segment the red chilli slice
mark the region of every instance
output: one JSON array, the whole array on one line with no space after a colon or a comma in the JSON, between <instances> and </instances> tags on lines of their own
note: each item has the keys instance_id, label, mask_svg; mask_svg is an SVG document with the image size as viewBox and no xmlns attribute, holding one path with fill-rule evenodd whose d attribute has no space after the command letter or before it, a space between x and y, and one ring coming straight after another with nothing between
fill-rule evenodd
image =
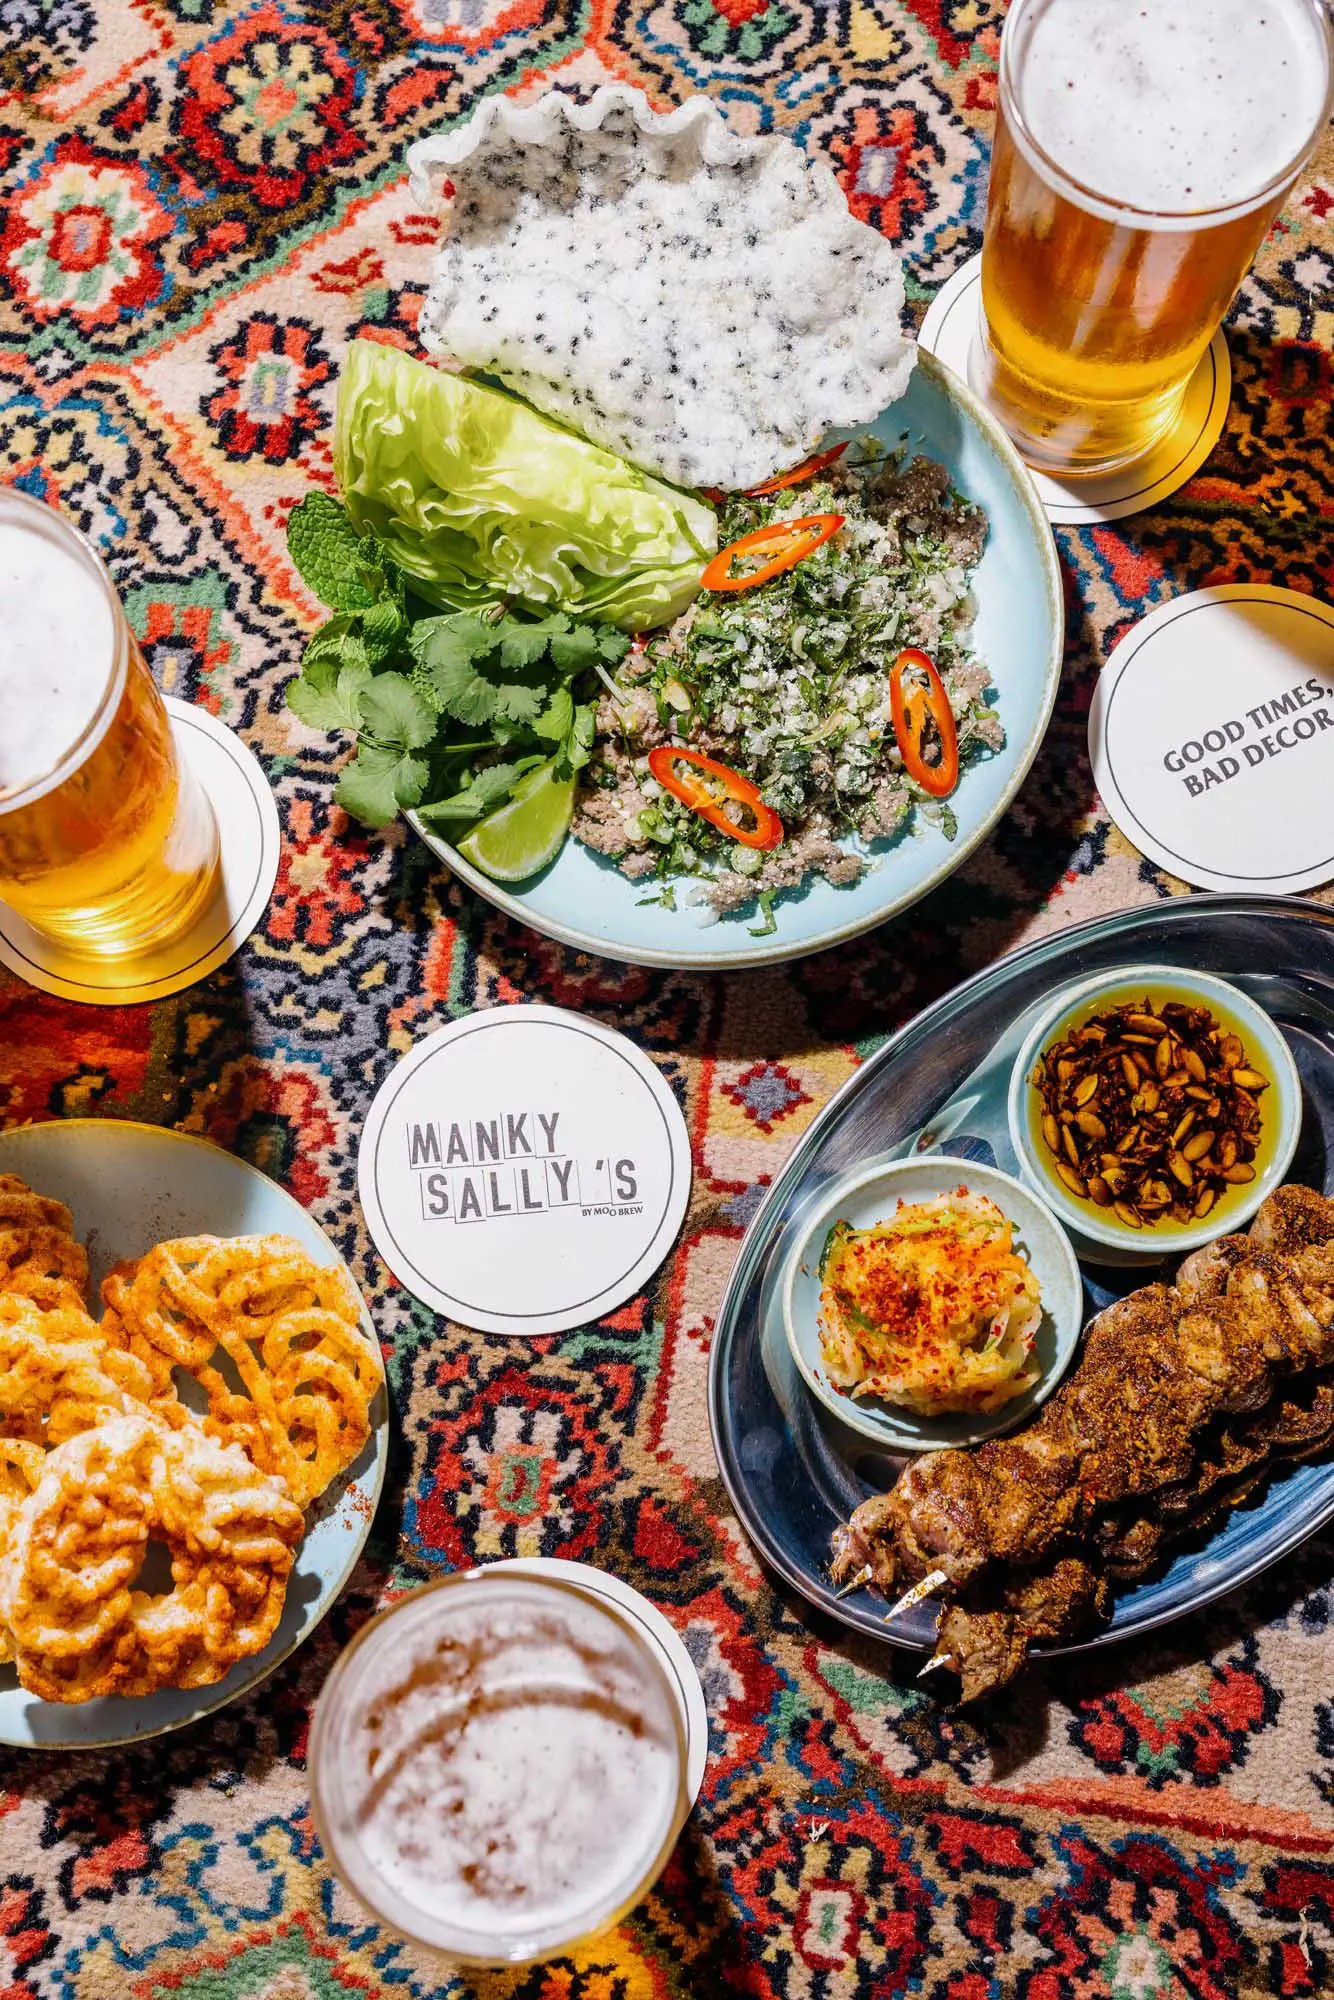
<instances>
[{"instance_id":1,"label":"red chilli slice","mask_svg":"<svg viewBox=\"0 0 1334 2000\"><path fill-rule=\"evenodd\" d=\"M829 512L776 523L747 534L720 551L702 573L701 586L712 592L733 592L753 588L794 567L830 539L844 524L846 516ZM773 549L774 553L756 569L738 576L730 574L733 562L756 554L765 549Z\"/></svg>"}]
</instances>

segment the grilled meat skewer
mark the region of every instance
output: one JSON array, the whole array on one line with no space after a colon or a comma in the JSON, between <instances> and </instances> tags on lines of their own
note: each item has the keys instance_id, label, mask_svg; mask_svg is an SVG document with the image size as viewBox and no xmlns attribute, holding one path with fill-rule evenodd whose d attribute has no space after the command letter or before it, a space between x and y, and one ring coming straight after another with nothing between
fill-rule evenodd
<instances>
[{"instance_id":1,"label":"grilled meat skewer","mask_svg":"<svg viewBox=\"0 0 1334 2000\"><path fill-rule=\"evenodd\" d=\"M1109 1584L1079 1555L1061 1556L1049 1571L1016 1573L1003 1583L999 1603L986 1604L985 1585L969 1595L972 1599L946 1605L940 1620L934 1658L958 1675L963 1702L976 1700L1013 1679L1025 1663L1032 1644L1058 1642L1104 1622L1110 1610Z\"/></svg>"},{"instance_id":2,"label":"grilled meat skewer","mask_svg":"<svg viewBox=\"0 0 1334 2000\"><path fill-rule=\"evenodd\" d=\"M1012 1565L1044 1572L1071 1546L1104 1543L1118 1523L1124 1561L1142 1565L1157 1546L1157 1514L1189 1505L1193 1493L1234 1473L1239 1451L1249 1464L1262 1460L1279 1441L1262 1442L1263 1425L1246 1448L1244 1419L1264 1409L1279 1383L1334 1361L1334 1203L1304 1188L1287 1186L1264 1203L1248 1236L1225 1237L1185 1262L1174 1287L1150 1286L1116 1303L1092 1322L1077 1369L1026 1430L972 1449L931 1453L908 1468L890 1493L869 1499L835 1535L835 1581L869 1567L875 1587L892 1596L934 1569L944 1572L947 1593L1000 1595ZM1088 1616L1098 1592L1065 1570L1065 1590ZM1217 1473L1207 1470L1207 1443L1225 1433L1231 1439ZM1033 1637L1056 1636L1048 1588ZM1014 1579L1013 1588L1027 1591L1038 1579Z\"/></svg>"},{"instance_id":3,"label":"grilled meat skewer","mask_svg":"<svg viewBox=\"0 0 1334 2000\"><path fill-rule=\"evenodd\" d=\"M1276 1462L1313 1456L1334 1440L1334 1377L1324 1373L1312 1380L1303 1378L1256 1413L1225 1423L1203 1448L1193 1479L1182 1489L1157 1496L1154 1512L1099 1522L1095 1538L1100 1555L1114 1575L1137 1576L1157 1558L1164 1543L1177 1540L1223 1508L1235 1507Z\"/></svg>"},{"instance_id":4,"label":"grilled meat skewer","mask_svg":"<svg viewBox=\"0 0 1334 2000\"><path fill-rule=\"evenodd\" d=\"M1194 1490L1182 1490L1158 1511L1098 1523L1095 1556L1067 1555L1041 1572L1016 1571L973 1587L942 1612L935 1657L957 1674L965 1701L972 1701L1006 1683L1021 1669L1032 1645L1079 1638L1103 1621L1109 1611L1108 1573L1127 1578L1143 1574L1171 1545L1242 1502L1278 1463L1299 1461L1326 1448L1334 1438L1334 1376L1323 1375L1290 1396L1278 1397L1263 1410L1224 1427L1202 1456Z\"/></svg>"}]
</instances>

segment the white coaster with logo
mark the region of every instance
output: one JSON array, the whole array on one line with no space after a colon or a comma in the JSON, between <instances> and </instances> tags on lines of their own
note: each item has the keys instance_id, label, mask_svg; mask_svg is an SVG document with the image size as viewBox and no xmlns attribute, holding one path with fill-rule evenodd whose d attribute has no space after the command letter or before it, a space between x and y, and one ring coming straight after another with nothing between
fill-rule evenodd
<instances>
[{"instance_id":1,"label":"white coaster with logo","mask_svg":"<svg viewBox=\"0 0 1334 2000\"><path fill-rule=\"evenodd\" d=\"M171 697L165 699L180 753L205 788L217 820L221 845L221 891L188 930L163 949L106 966L90 977L88 960L37 933L15 913L0 902L0 962L35 987L57 996L96 1005L113 1006L155 1001L193 985L229 959L257 926L269 903L277 876L281 842L277 804L259 761L234 732L203 708Z\"/></svg>"},{"instance_id":2,"label":"white coaster with logo","mask_svg":"<svg viewBox=\"0 0 1334 2000\"><path fill-rule=\"evenodd\" d=\"M1181 414L1169 437L1142 458L1109 474L1064 480L1031 467L1038 494L1052 522L1058 526L1106 522L1148 509L1183 486L1203 464L1222 434L1230 398L1231 370L1227 344L1220 328L1198 366L1186 391ZM919 344L967 380L969 355L981 311L981 255L976 256L954 273L933 300L918 335Z\"/></svg>"},{"instance_id":3,"label":"white coaster with logo","mask_svg":"<svg viewBox=\"0 0 1334 2000\"><path fill-rule=\"evenodd\" d=\"M706 1769L709 1744L708 1712L697 1670L679 1634L657 1607L620 1577L587 1564L554 1558L522 1557L501 1560L486 1567L557 1578L604 1597L637 1622L660 1655L674 1687L687 1739L687 1783L692 1802L698 1798Z\"/></svg>"},{"instance_id":4,"label":"white coaster with logo","mask_svg":"<svg viewBox=\"0 0 1334 2000\"><path fill-rule=\"evenodd\" d=\"M627 1039L581 1016L545 1006L514 1005L481 1012L439 1030L416 1047L380 1085L365 1121L358 1164L360 1199L375 1246L397 1280L422 1301L463 1324L483 1331L538 1336L593 1322L633 1296L663 1261L683 1221L692 1176L689 1140L676 1097L652 1063Z\"/></svg>"},{"instance_id":5,"label":"white coaster with logo","mask_svg":"<svg viewBox=\"0 0 1334 2000\"><path fill-rule=\"evenodd\" d=\"M1334 607L1292 590L1238 583L1195 591L1160 606L1133 628L1114 650L1100 676L1089 719L1090 754L1097 788L1113 820L1135 846L1169 872L1200 888L1255 894L1295 893L1334 880Z\"/></svg>"}]
</instances>

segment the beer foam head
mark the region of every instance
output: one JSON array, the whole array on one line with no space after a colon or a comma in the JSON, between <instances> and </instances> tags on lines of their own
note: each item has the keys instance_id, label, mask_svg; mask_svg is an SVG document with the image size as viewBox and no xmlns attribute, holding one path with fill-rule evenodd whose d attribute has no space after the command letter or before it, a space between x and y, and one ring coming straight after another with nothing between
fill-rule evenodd
<instances>
[{"instance_id":1,"label":"beer foam head","mask_svg":"<svg viewBox=\"0 0 1334 2000\"><path fill-rule=\"evenodd\" d=\"M1321 119L1328 86L1328 43L1308 0L1034 0L1007 25L1007 66L1027 128L1047 156L1082 186L1112 202L1153 213L1172 214L1243 204L1257 196L1300 157Z\"/></svg>"},{"instance_id":2,"label":"beer foam head","mask_svg":"<svg viewBox=\"0 0 1334 2000\"><path fill-rule=\"evenodd\" d=\"M463 1956L518 1959L576 1940L616 1913L644 1883L675 1830L683 1783L680 1729L670 1687L647 1642L593 1598L538 1578L498 1574L409 1597L345 1656L322 1697L312 1754L322 1835L340 1869L369 1905L407 1935Z\"/></svg>"},{"instance_id":3,"label":"beer foam head","mask_svg":"<svg viewBox=\"0 0 1334 2000\"><path fill-rule=\"evenodd\" d=\"M0 794L22 792L53 773L93 720L108 688L116 657L115 615L108 591L94 567L51 509L0 492Z\"/></svg>"}]
</instances>

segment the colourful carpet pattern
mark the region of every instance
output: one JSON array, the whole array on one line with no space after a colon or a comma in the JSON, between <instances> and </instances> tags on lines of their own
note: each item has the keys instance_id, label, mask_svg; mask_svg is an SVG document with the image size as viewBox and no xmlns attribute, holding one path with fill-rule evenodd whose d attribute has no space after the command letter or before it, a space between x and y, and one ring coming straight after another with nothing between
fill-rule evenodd
<instances>
[{"instance_id":1,"label":"colourful carpet pattern","mask_svg":"<svg viewBox=\"0 0 1334 2000\"><path fill-rule=\"evenodd\" d=\"M1057 720L1016 807L973 862L901 925L838 954L753 978L705 981L591 963L509 925L450 882L410 840L351 832L330 804L331 747L286 715L281 692L316 612L285 562L284 519L307 485L330 481L328 426L337 363L352 333L410 346L432 232L406 192L403 147L492 91L636 80L661 104L709 91L741 131L780 129L832 162L855 210L902 245L916 309L979 243L1001 9L991 0L117 0L1 0L0 476L66 507L105 548L162 685L221 714L264 758L285 826L282 871L267 921L237 960L191 993L155 1007L81 1011L0 979L0 1118L129 1117L205 1132L286 1183L341 1242L367 1285L390 1357L402 1432L389 1495L354 1585L321 1634L253 1700L135 1755L5 1758L0 1769L0 2000L323 2000L441 1993L495 2000L633 2000L737 1994L760 2000L1085 2000L1334 1992L1334 1695L1330 1541L1153 1643L1025 1682L987 1725L940 1713L888 1654L812 1627L768 1586L728 1510L708 1440L704 1383L714 1311L745 1220L796 1138L864 1051L915 1009L1019 941L1094 913L1180 891L1111 830L1091 787L1084 726L1095 671L1119 633L1151 604L1204 581L1258 577L1333 596L1334 151L1326 150L1274 229L1232 318L1233 411L1214 457L1177 499L1138 521L1061 533L1071 644ZM701 1667L714 1738L703 1800L657 1893L617 1932L570 1964L459 1980L369 1925L333 1883L312 1836L304 1758L310 1706L336 1650L385 1590L464 1562L523 1551L590 1558L629 1577L665 1608ZM355 1141L371 1091L398 1054L453 1015L529 998L583 1009L632 1033L679 1091L696 1147L696 1190L681 1247L652 1290L599 1326L530 1345L468 1335L412 1305L371 1256L354 1197Z\"/></svg>"}]
</instances>

